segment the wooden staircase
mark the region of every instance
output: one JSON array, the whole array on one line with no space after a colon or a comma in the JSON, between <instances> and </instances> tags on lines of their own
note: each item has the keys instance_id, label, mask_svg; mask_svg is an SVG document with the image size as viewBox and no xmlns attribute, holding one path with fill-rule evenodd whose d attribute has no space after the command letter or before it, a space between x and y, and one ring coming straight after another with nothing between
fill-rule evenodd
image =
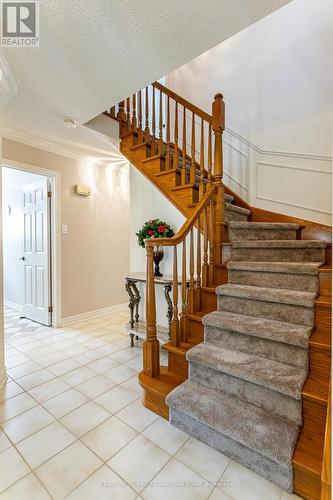
<instances>
[{"instance_id":1,"label":"wooden staircase","mask_svg":"<svg viewBox=\"0 0 333 500\"><path fill-rule=\"evenodd\" d=\"M143 390L143 405L167 419L169 410L165 403L167 394L186 379L188 368L186 358L187 351L203 340L202 316L217 309L215 287L227 282L227 262L230 258L231 249L226 228L228 221L246 219L256 222L293 222L303 226L298 239L322 239L328 243L325 265L320 268L320 291L315 303L315 327L310 340L310 363L309 374L302 392L304 422L293 459L295 493L309 500L328 498L330 477L327 471L327 461L329 456L329 439L324 440L329 430L328 410L331 351L331 227L251 207L223 184L222 136L224 128L224 103L222 94L215 95L211 116L157 82L104 113L119 122L120 149L132 164L183 213L187 220L176 236L170 239L151 239L146 241L147 257L147 279L146 302L147 337L143 347L144 368L138 377ZM174 250L173 271L174 276L172 334L171 341L162 347L168 352L168 366L161 366L159 358L160 347L156 335L156 312L153 270L153 249L155 245L170 246ZM178 266L177 247L181 247L182 262L181 271L182 281L180 293L178 298Z\"/></svg>"}]
</instances>

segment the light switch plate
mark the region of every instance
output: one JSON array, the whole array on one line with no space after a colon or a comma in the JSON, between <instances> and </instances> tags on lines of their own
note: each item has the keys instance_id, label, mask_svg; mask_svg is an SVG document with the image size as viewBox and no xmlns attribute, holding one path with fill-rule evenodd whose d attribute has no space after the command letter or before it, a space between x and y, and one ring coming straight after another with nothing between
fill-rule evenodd
<instances>
[{"instance_id":1,"label":"light switch plate","mask_svg":"<svg viewBox=\"0 0 333 500\"><path fill-rule=\"evenodd\" d=\"M62 224L61 229L62 234L68 234L69 232L69 230L68 225L64 224Z\"/></svg>"}]
</instances>

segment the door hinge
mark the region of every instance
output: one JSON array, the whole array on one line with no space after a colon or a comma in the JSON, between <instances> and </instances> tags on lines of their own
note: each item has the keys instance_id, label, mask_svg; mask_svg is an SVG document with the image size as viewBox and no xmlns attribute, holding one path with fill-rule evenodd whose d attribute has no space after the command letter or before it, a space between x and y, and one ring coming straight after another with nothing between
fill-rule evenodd
<instances>
[{"instance_id":1,"label":"door hinge","mask_svg":"<svg viewBox=\"0 0 333 500\"><path fill-rule=\"evenodd\" d=\"M48 309L49 312L53 312L53 307L51 304Z\"/></svg>"},{"instance_id":2,"label":"door hinge","mask_svg":"<svg viewBox=\"0 0 333 500\"><path fill-rule=\"evenodd\" d=\"M52 191L48 191L48 197L51 198L52 196Z\"/></svg>"}]
</instances>

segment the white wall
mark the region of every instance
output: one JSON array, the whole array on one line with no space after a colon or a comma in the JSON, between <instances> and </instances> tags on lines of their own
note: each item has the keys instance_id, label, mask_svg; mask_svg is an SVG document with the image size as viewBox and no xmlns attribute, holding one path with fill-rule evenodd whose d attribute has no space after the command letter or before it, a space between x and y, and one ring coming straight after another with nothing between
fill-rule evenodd
<instances>
[{"instance_id":1,"label":"white wall","mask_svg":"<svg viewBox=\"0 0 333 500\"><path fill-rule=\"evenodd\" d=\"M92 159L73 159L7 139L2 139L3 155L9 165L11 161L21 164L27 164L44 169L50 169L61 173L61 223L68 225L69 233L61 235L61 254L62 268L61 272L62 290L62 318L68 321L75 316L122 304L128 300L124 287L123 276L129 268L129 165L122 155L105 158L105 165L99 165ZM74 195L75 184L85 184L91 186L92 194L88 199ZM60 233L60 227L56 230Z\"/></svg>"},{"instance_id":2,"label":"white wall","mask_svg":"<svg viewBox=\"0 0 333 500\"><path fill-rule=\"evenodd\" d=\"M41 176L35 174L8 168L3 168L3 194L2 198L3 242L4 300L6 305L17 308L20 311L24 299L23 266L21 261L23 245L23 191L24 187L41 179Z\"/></svg>"},{"instance_id":3,"label":"white wall","mask_svg":"<svg viewBox=\"0 0 333 500\"><path fill-rule=\"evenodd\" d=\"M242 197L257 207L327 224L331 223L331 168L332 146L333 61L332 57L333 35L333 3L329 0L295 0L167 76L168 87L210 113L214 93L222 91L226 105L226 130L224 137L225 182Z\"/></svg>"},{"instance_id":4,"label":"white wall","mask_svg":"<svg viewBox=\"0 0 333 500\"><path fill-rule=\"evenodd\" d=\"M138 245L135 233L139 231L145 222L150 219L159 218L167 223L169 223L176 233L184 223L185 218L141 173L137 171L135 167L131 166L130 173L130 270L133 272L146 272L146 250ZM156 285L157 323L162 326L167 326L167 322L166 317L167 309L165 300L163 296L163 287L160 285ZM161 272L165 276L172 276L172 252L171 248L164 248L165 255L163 260L160 265ZM140 306L140 315L142 319L145 317L145 285L141 283L138 287L142 298ZM179 252L178 256L179 268L179 275L181 272L181 258Z\"/></svg>"}]
</instances>

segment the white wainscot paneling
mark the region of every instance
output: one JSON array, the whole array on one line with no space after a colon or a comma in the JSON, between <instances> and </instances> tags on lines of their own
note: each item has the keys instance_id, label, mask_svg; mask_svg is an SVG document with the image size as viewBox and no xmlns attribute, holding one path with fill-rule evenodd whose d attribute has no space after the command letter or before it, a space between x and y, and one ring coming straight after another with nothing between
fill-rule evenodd
<instances>
[{"instance_id":1,"label":"white wainscot paneling","mask_svg":"<svg viewBox=\"0 0 333 500\"><path fill-rule=\"evenodd\" d=\"M270 205L268 209L297 217L315 221L326 224L331 224L331 205L330 207L332 193L331 178L331 172L328 168L327 162L319 167L305 167L269 162L261 161L256 164L256 198ZM257 205L266 206L259 202Z\"/></svg>"},{"instance_id":2,"label":"white wainscot paneling","mask_svg":"<svg viewBox=\"0 0 333 500\"><path fill-rule=\"evenodd\" d=\"M226 137L223 141L224 176L225 183L236 193L244 199L248 201L249 181L249 159L248 154L243 151L244 147L240 140L225 132Z\"/></svg>"}]
</instances>

